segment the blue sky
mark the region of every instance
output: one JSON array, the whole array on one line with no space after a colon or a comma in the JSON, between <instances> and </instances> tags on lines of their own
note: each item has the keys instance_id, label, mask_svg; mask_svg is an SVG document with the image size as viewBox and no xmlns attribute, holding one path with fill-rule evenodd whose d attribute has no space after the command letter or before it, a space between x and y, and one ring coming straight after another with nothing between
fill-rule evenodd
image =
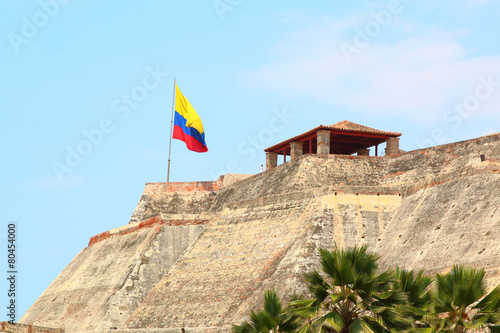
<instances>
[{"instance_id":1,"label":"blue sky","mask_svg":"<svg viewBox=\"0 0 500 333\"><path fill-rule=\"evenodd\" d=\"M2 0L0 7L0 100L2 148L1 178L0 268L6 271L6 234L9 221L17 223L18 319L94 235L127 223L140 197L145 183L166 181L173 77L203 120L209 153L199 154L188 151L182 142L173 140L171 181L213 180L225 173L256 173L265 160L262 149L322 124L329 125L345 119L382 130L402 132L401 149L410 150L467 139L500 131L500 0L409 0L333 2L217 0L189 1ZM0 285L0 304L7 304L6 285Z\"/></svg>"}]
</instances>

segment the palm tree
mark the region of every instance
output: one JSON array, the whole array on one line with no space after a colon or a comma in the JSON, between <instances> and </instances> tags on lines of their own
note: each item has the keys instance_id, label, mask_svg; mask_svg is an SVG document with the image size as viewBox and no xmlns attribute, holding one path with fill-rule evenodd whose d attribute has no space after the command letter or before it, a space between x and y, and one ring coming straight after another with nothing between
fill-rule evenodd
<instances>
[{"instance_id":1,"label":"palm tree","mask_svg":"<svg viewBox=\"0 0 500 333\"><path fill-rule=\"evenodd\" d=\"M429 287L433 280L430 276L425 276L423 270L417 271L401 269L398 267L395 271L396 280L392 284L391 289L400 291L405 293L408 298L406 304L400 304L396 305L397 320L390 323L391 327L398 331L406 331L412 329L429 327L424 318L428 313L431 302L431 295L429 289Z\"/></svg>"},{"instance_id":2,"label":"palm tree","mask_svg":"<svg viewBox=\"0 0 500 333\"><path fill-rule=\"evenodd\" d=\"M467 268L455 265L450 273L444 275L436 274L436 285L432 293L432 305L430 313L427 319L431 327L426 330L420 330L420 332L440 332L461 333L471 329L486 328L493 332L500 332L500 287L496 287L490 293L486 295L486 288L483 279L485 274L484 269Z\"/></svg>"},{"instance_id":3,"label":"palm tree","mask_svg":"<svg viewBox=\"0 0 500 333\"><path fill-rule=\"evenodd\" d=\"M320 249L322 274L314 271L304 275L313 298L305 300L294 296L284 310L274 290L266 291L264 309L257 313L251 312L250 320L233 326L233 332L297 332L301 333L318 332L391 332L432 333L436 332L459 333L480 328L500 333L500 285L487 294L483 279L485 274L484 269L477 269L454 266L450 273L443 275L437 274L432 291L428 291L433 279L423 275L423 271L418 272L403 270L398 268L394 271L377 272L377 255L367 252L367 246L358 248L338 249L331 250Z\"/></svg>"},{"instance_id":4,"label":"palm tree","mask_svg":"<svg viewBox=\"0 0 500 333\"><path fill-rule=\"evenodd\" d=\"M309 291L313 294L314 298L291 302L286 311L302 318L306 321L298 332L386 332L390 329L389 325L399 322L396 305L403 304L408 300L404 292L396 289L391 289L391 284L396 281L394 272L387 271L378 274L377 255L367 252L367 246L350 248L345 250L337 248L333 250L320 249L322 271L326 274L326 278L316 271L304 275L309 285Z\"/></svg>"},{"instance_id":5,"label":"palm tree","mask_svg":"<svg viewBox=\"0 0 500 333\"><path fill-rule=\"evenodd\" d=\"M291 332L300 326L296 323L297 317L290 314L284 314L282 305L277 295L274 290L268 290L264 292L264 309L256 313L251 310L250 321L245 321L239 325L233 325L232 331L237 333L274 332ZM297 296L292 296L292 301L298 300Z\"/></svg>"}]
</instances>

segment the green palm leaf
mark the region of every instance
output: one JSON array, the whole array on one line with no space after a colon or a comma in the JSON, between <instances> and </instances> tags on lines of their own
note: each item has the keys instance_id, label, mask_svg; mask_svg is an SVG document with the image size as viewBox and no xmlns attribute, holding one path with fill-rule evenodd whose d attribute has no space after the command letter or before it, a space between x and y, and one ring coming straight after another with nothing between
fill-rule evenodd
<instances>
[{"instance_id":1,"label":"green palm leaf","mask_svg":"<svg viewBox=\"0 0 500 333\"><path fill-rule=\"evenodd\" d=\"M454 332L462 332L466 329L490 328L500 324L500 315L497 316L500 306L500 288L496 288L486 295L486 288L483 280L485 273L483 269L468 268L455 265L450 273L443 275L437 274L436 279L436 285L432 293L432 300L431 313L428 317L428 321L433 329Z\"/></svg>"},{"instance_id":2,"label":"green palm leaf","mask_svg":"<svg viewBox=\"0 0 500 333\"><path fill-rule=\"evenodd\" d=\"M264 294L265 301L264 308L265 312L267 312L271 317L276 318L282 313L282 306L280 301L275 291L273 290L266 290Z\"/></svg>"},{"instance_id":3,"label":"green palm leaf","mask_svg":"<svg viewBox=\"0 0 500 333\"><path fill-rule=\"evenodd\" d=\"M480 309L483 311L488 312L492 312L500 310L500 286L498 286L495 288L476 305L475 307Z\"/></svg>"},{"instance_id":4,"label":"green palm leaf","mask_svg":"<svg viewBox=\"0 0 500 333\"><path fill-rule=\"evenodd\" d=\"M375 333L377 332L371 328L365 320L361 319L358 319L352 323L349 328L348 332L351 333L367 333L372 332L370 333Z\"/></svg>"}]
</instances>

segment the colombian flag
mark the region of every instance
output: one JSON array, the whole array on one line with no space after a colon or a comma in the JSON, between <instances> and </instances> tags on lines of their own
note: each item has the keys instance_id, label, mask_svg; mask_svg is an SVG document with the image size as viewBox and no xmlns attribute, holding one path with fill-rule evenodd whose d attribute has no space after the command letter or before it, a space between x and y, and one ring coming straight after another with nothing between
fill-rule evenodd
<instances>
[{"instance_id":1,"label":"colombian flag","mask_svg":"<svg viewBox=\"0 0 500 333\"><path fill-rule=\"evenodd\" d=\"M175 114L173 138L184 141L188 149L197 152L207 152L208 150L205 141L205 136L203 126L200 118L188 100L183 95L176 84Z\"/></svg>"}]
</instances>

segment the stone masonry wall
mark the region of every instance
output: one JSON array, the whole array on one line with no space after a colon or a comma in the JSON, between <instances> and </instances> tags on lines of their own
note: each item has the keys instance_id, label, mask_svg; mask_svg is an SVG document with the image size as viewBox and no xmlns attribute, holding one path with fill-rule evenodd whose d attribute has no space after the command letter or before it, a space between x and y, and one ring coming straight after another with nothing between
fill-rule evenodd
<instances>
[{"instance_id":1,"label":"stone masonry wall","mask_svg":"<svg viewBox=\"0 0 500 333\"><path fill-rule=\"evenodd\" d=\"M425 149L417 150L405 153L395 158L387 159L387 166L383 173L381 180L381 184L388 186L395 186L399 188L403 194L411 194L420 189L426 187L444 183L461 178L466 178L478 174L487 174L499 172L500 168L500 133L474 139ZM480 155L485 154L486 158L486 162L481 162Z\"/></svg>"},{"instance_id":2,"label":"stone masonry wall","mask_svg":"<svg viewBox=\"0 0 500 333\"><path fill-rule=\"evenodd\" d=\"M6 321L2 321L4 322L0 322L0 333L64 333L63 329L50 328L16 323L13 324Z\"/></svg>"},{"instance_id":3,"label":"stone masonry wall","mask_svg":"<svg viewBox=\"0 0 500 333\"><path fill-rule=\"evenodd\" d=\"M189 214L189 219L195 219L196 215L200 219L204 219L203 214L210 208L215 197L215 191L220 188L222 181L214 182L197 182L175 183L147 183L138 204L131 217L129 224L135 223L161 215L169 214L178 219L183 219L177 215ZM164 219L170 219L166 215Z\"/></svg>"},{"instance_id":4,"label":"stone masonry wall","mask_svg":"<svg viewBox=\"0 0 500 333\"><path fill-rule=\"evenodd\" d=\"M162 192L181 192L204 191L215 191L219 190L222 186L222 180L216 181L205 181L189 182L151 183L146 183L144 194L150 194Z\"/></svg>"},{"instance_id":5,"label":"stone masonry wall","mask_svg":"<svg viewBox=\"0 0 500 333\"><path fill-rule=\"evenodd\" d=\"M246 200L251 200L281 194L290 193L313 188L319 188L327 186L333 186L341 190L345 187L357 186L360 191L365 190L373 193L373 186L380 185L380 176L386 164L384 158L371 158L364 156L353 156L331 155L327 158L319 158L315 155L304 155L281 165L274 169L267 171L224 188L218 192L211 208L212 213L221 210L224 204Z\"/></svg>"},{"instance_id":6,"label":"stone masonry wall","mask_svg":"<svg viewBox=\"0 0 500 333\"><path fill-rule=\"evenodd\" d=\"M305 232L301 222L286 217L290 212L303 213L307 206L307 202L296 203L292 211L265 207L253 209L244 217L239 214L237 220L233 220L233 215L227 212L228 216L222 216L212 222L199 240L168 273L149 295L141 307L137 309L129 320L128 327L133 328L178 327L209 327L221 325L226 317L231 316L235 308L252 296L254 292L274 271L290 247ZM265 224L261 219L266 216Z\"/></svg>"},{"instance_id":7,"label":"stone masonry wall","mask_svg":"<svg viewBox=\"0 0 500 333\"><path fill-rule=\"evenodd\" d=\"M302 294L308 291L302 277L302 273L318 267L318 247L331 247L337 242L362 244L372 239L377 240L400 201L399 195L363 195L336 193L330 188L319 188L285 194L269 195L266 200L256 199L229 203L224 206L216 218L212 219L203 235L158 284L128 321L128 327L135 329L149 329L161 327L185 327L190 329L198 327L224 327L229 330L232 323L239 322L248 315L248 309L260 306L264 290L274 287L280 295ZM371 223L374 218L378 223Z\"/></svg>"},{"instance_id":8,"label":"stone masonry wall","mask_svg":"<svg viewBox=\"0 0 500 333\"><path fill-rule=\"evenodd\" d=\"M381 240L373 249L382 255L380 262L382 268L400 266L410 269L425 269L427 274L442 273L450 270L453 264L462 264L474 267L482 267L486 269L486 276L491 286L500 284L500 196L500 174L483 174L455 180L420 190L413 195L405 198L389 223Z\"/></svg>"},{"instance_id":9,"label":"stone masonry wall","mask_svg":"<svg viewBox=\"0 0 500 333\"><path fill-rule=\"evenodd\" d=\"M414 267L411 262L418 262L415 250L404 249L399 257L383 256L398 252L387 249L394 240L394 229L402 226L404 218L399 218L401 204L413 208L429 207L428 219L438 219L439 215L432 211L438 197L454 201L460 200L452 194L463 190L463 183L448 194L441 186L451 186L454 174L466 179L472 177L496 177L495 157L498 147L498 135L476 140L414 152L396 158L356 156L331 156L327 159L319 160L312 156L305 156L280 166L271 171L221 190L215 199L212 211L220 211L218 218L209 223L207 232L183 259L153 291L129 320L129 328L178 327L227 327L243 318L250 308L258 307L263 290L275 286L284 296L300 290L301 282L300 275L314 264L318 246L348 246L368 244L371 250L380 249L384 266L396 263L403 267ZM455 242L454 253L446 253L447 257L457 263L463 262L463 243L445 238L442 243ZM406 242L415 248L425 247L430 237L417 233L408 234ZM412 187L413 184L425 184L437 197L425 198L412 204L422 189ZM498 216L487 207L481 207L481 215L491 214L489 225L480 226L489 229L498 225ZM478 157L471 147L478 146L491 157L487 164L477 164ZM246 260L247 248L263 254L264 262ZM265 269L266 278L251 273L258 267ZM268 236L278 238L283 247L269 248L274 242ZM197 272L195 280L185 274L194 270ZM171 299L173 303L159 305L161 299ZM245 285L258 286L245 294ZM307 259L299 266L300 252ZM210 290L210 295L198 296L204 290ZM295 234L296 228L302 228L307 232ZM288 278L280 279L281 273L288 272ZM266 248L255 248L256 240ZM493 270L498 276L497 267L489 263ZM204 238L211 237L213 230L218 239ZM449 263L441 261L443 270ZM214 244L226 244L221 247L213 248ZM480 201L491 202L490 196ZM322 242L309 242L315 237ZM471 202L461 204L470 208ZM401 190L405 190L406 195L400 196ZM296 277L290 272L301 272ZM324 221L313 227L315 221ZM450 221L444 219L443 223L449 225ZM210 256L213 250L218 256ZM494 258L490 254L486 262ZM460 217L467 213L461 210ZM287 267L282 272L278 267Z\"/></svg>"},{"instance_id":10,"label":"stone masonry wall","mask_svg":"<svg viewBox=\"0 0 500 333\"><path fill-rule=\"evenodd\" d=\"M172 332L184 326L188 332L228 332L231 325L247 318L249 310L261 307L263 291L274 287L285 300L293 293L307 292L301 274L318 266L318 247L349 246L366 244L381 255L382 268L397 265L408 268L426 268L430 273L446 271L453 262L485 266L490 284L499 280L500 180L500 133L472 140L400 154L396 157L351 156L331 155L326 158L304 155L270 170L212 191L204 186L173 192L159 184L148 184L128 226L100 235L76 257L22 318L21 322L53 327L65 327L69 331L124 329L131 328L143 332ZM187 221L204 221L202 225L183 225ZM482 163L479 154L487 156Z\"/></svg>"},{"instance_id":11,"label":"stone masonry wall","mask_svg":"<svg viewBox=\"0 0 500 333\"><path fill-rule=\"evenodd\" d=\"M140 229L147 228L158 227L163 225L172 226L178 226L201 225L206 224L209 220L200 220L196 219L192 220L165 220L158 216L153 218L137 223L130 224L123 227L113 229L97 235L90 238L88 245L89 246L93 245L99 242L109 238L117 236L122 236L131 233L135 232Z\"/></svg>"}]
</instances>

